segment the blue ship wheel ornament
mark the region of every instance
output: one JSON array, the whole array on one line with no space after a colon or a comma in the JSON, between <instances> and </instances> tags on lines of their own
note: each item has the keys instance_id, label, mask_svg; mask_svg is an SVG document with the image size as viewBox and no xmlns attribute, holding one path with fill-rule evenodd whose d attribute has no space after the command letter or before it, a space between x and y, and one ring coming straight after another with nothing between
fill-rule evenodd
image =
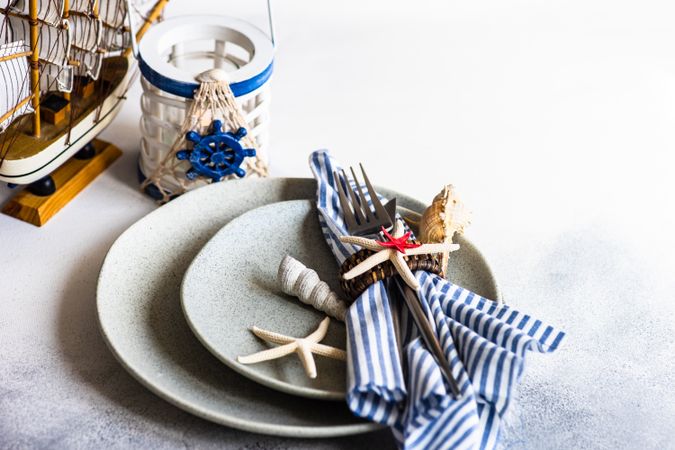
<instances>
[{"instance_id":1,"label":"blue ship wheel ornament","mask_svg":"<svg viewBox=\"0 0 675 450\"><path fill-rule=\"evenodd\" d=\"M214 120L211 125L211 132L202 136L195 131L189 131L186 135L186 139L193 143L193 150L183 149L176 153L176 157L180 160L188 160L192 166L185 174L188 179L193 180L200 176L211 178L213 182L217 182L227 175L235 174L239 177L245 177L246 171L240 167L246 157L256 156L256 150L252 148L243 148L239 141L247 134L247 130L241 126L235 133L222 131L222 121Z\"/></svg>"}]
</instances>

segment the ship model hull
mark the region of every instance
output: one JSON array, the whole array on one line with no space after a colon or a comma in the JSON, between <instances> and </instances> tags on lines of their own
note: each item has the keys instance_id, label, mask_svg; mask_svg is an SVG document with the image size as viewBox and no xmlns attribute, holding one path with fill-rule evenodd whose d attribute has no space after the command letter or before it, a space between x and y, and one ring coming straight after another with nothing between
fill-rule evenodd
<instances>
[{"instance_id":1,"label":"ship model hull","mask_svg":"<svg viewBox=\"0 0 675 450\"><path fill-rule=\"evenodd\" d=\"M99 87L102 83L107 85L108 94L102 101L100 97L87 102L86 98L80 101L81 114L77 116L77 105L72 105L74 119L64 124L69 128L44 126L41 138L35 138L29 135L26 130L20 130L12 147L7 148L6 155L0 166L0 181L16 184L28 184L47 176L79 151L107 127L118 114L124 101L126 93L130 85L138 75L137 63L133 55L106 58L103 63L102 75L93 91L100 91ZM16 123L16 127L29 129L30 125L28 121Z\"/></svg>"}]
</instances>

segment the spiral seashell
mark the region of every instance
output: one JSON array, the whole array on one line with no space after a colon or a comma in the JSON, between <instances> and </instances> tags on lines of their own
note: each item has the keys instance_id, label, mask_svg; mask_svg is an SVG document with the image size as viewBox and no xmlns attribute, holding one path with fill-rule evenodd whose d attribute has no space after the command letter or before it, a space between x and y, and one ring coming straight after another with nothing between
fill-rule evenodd
<instances>
[{"instance_id":1,"label":"spiral seashell","mask_svg":"<svg viewBox=\"0 0 675 450\"><path fill-rule=\"evenodd\" d=\"M434 243L451 243L455 233L463 233L465 228L470 224L470 213L456 194L453 185L446 185L439 194L435 196L431 204L424 212L420 221L420 239L423 242ZM443 258L442 270L443 274L447 274L447 253Z\"/></svg>"},{"instance_id":2,"label":"spiral seashell","mask_svg":"<svg viewBox=\"0 0 675 450\"><path fill-rule=\"evenodd\" d=\"M278 272L278 278L282 291L287 294L295 296L305 303L326 314L339 320L344 321L346 313L348 307L346 302L340 299L336 293L331 290L327 283L321 281L316 271L308 268L300 262L288 255L281 261Z\"/></svg>"}]
</instances>

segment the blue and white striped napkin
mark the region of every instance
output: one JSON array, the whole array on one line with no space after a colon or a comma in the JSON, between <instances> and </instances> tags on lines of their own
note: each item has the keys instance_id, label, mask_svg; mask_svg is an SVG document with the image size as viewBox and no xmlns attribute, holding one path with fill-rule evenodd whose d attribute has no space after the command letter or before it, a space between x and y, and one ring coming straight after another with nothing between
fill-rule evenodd
<instances>
[{"instance_id":1,"label":"blue and white striped napkin","mask_svg":"<svg viewBox=\"0 0 675 450\"><path fill-rule=\"evenodd\" d=\"M436 275L418 270L416 275L421 287L422 306L435 325L437 334L461 390L461 397L455 400L445 386L441 373L432 356L426 349L406 308L402 309L400 323L406 371L401 366L396 344L389 301L383 281L370 286L351 306L346 317L348 360L348 407L358 416L389 426L401 447L408 449L435 449L494 448L499 438L501 419L509 406L512 392L523 372L525 351L530 350L544 353L555 351L565 334L530 316L479 296ZM333 171L340 168L326 151L317 151L310 155L310 166L318 183L317 202L320 223L326 240L340 264L359 248L339 242L338 236L348 234L342 216Z\"/></svg>"}]
</instances>

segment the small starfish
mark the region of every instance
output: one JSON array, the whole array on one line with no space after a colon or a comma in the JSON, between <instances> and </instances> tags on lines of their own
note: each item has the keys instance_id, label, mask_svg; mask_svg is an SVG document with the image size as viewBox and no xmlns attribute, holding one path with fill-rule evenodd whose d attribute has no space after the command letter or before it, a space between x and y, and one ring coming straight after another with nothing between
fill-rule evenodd
<instances>
[{"instance_id":1,"label":"small starfish","mask_svg":"<svg viewBox=\"0 0 675 450\"><path fill-rule=\"evenodd\" d=\"M400 237L395 237L388 233L384 227L381 227L381 231L387 240L385 241L377 241L379 246L389 248L393 248L400 252L405 254L405 249L419 248L422 244L408 242L409 239L412 233L410 231L406 233Z\"/></svg>"},{"instance_id":2,"label":"small starfish","mask_svg":"<svg viewBox=\"0 0 675 450\"><path fill-rule=\"evenodd\" d=\"M261 329L254 326L250 329L254 334L265 341L282 345L266 350L265 350L246 356L238 356L237 361L242 364L251 364L280 358L295 352L297 353L302 363L306 373L311 379L316 378L317 374L316 364L313 357L313 353L339 360L346 361L346 351L337 348L319 343L326 335L330 321L330 317L326 317L319 325L317 329L306 337L302 338L297 338L284 335Z\"/></svg>"},{"instance_id":3,"label":"small starfish","mask_svg":"<svg viewBox=\"0 0 675 450\"><path fill-rule=\"evenodd\" d=\"M408 242L411 232L403 234L403 228L398 219L394 225L393 236L384 231L384 235L387 241L381 241L355 236L343 236L339 238L342 242L356 245L376 252L343 275L344 279L349 280L369 271L378 265L388 260L392 262L402 279L412 288L416 290L419 288L419 283L406 263L405 256L451 252L458 249L460 245L447 243L419 244Z\"/></svg>"}]
</instances>

